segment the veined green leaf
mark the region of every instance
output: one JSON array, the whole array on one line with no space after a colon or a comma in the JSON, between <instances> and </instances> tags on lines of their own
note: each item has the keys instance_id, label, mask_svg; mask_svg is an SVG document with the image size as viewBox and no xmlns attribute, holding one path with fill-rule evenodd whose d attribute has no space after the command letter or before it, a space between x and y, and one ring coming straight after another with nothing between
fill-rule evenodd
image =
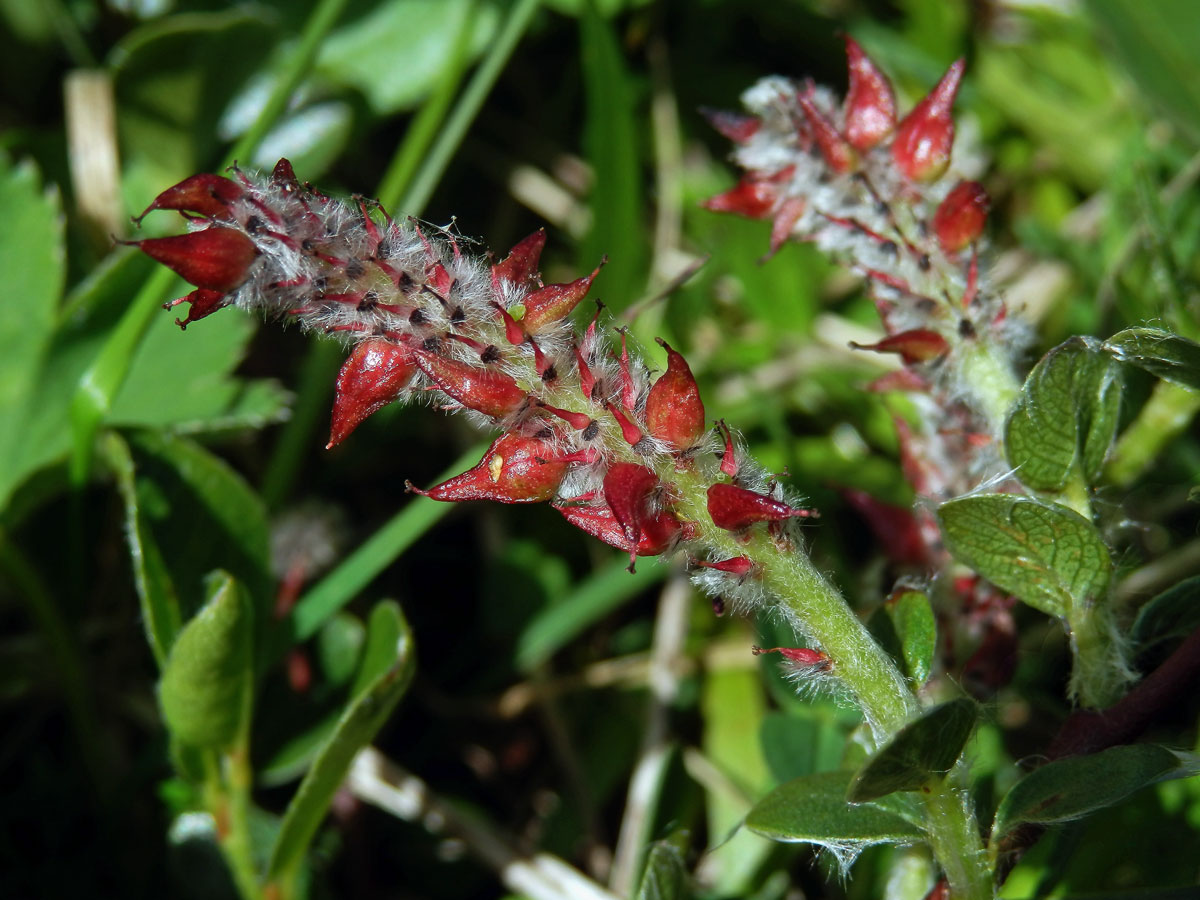
<instances>
[{"instance_id":1,"label":"veined green leaf","mask_svg":"<svg viewBox=\"0 0 1200 900\"><path fill-rule=\"evenodd\" d=\"M1074 604L1088 604L1102 597L1111 577L1111 561L1106 547L1089 521L1063 506L1045 504L1019 495L994 494L964 497L940 505L938 515L949 551L959 560L1022 601L1050 615L1064 617Z\"/></svg>"},{"instance_id":2,"label":"veined green leaf","mask_svg":"<svg viewBox=\"0 0 1200 900\"><path fill-rule=\"evenodd\" d=\"M1067 485L1076 469L1087 483L1094 483L1099 475L1116 430L1121 394L1119 371L1091 340L1075 337L1051 350L1030 373L1006 424L1005 450L1021 481L1039 491L1059 491Z\"/></svg>"}]
</instances>

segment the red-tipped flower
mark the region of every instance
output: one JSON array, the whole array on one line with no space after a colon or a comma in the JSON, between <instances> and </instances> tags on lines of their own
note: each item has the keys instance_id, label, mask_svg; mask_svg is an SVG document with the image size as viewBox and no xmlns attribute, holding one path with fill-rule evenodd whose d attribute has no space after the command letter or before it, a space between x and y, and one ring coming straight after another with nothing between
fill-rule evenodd
<instances>
[{"instance_id":1,"label":"red-tipped flower","mask_svg":"<svg viewBox=\"0 0 1200 900\"><path fill-rule=\"evenodd\" d=\"M936 86L899 124L891 149L893 161L902 174L913 181L931 181L939 177L949 165L955 131L952 109L965 66L964 60L960 59L953 63Z\"/></svg>"},{"instance_id":2,"label":"red-tipped flower","mask_svg":"<svg viewBox=\"0 0 1200 900\"><path fill-rule=\"evenodd\" d=\"M371 338L357 344L343 365L337 377L328 450L340 443L365 419L386 405L394 401L412 380L418 370L411 350L406 346L379 338Z\"/></svg>"},{"instance_id":3,"label":"red-tipped flower","mask_svg":"<svg viewBox=\"0 0 1200 900\"><path fill-rule=\"evenodd\" d=\"M542 502L552 498L565 476L570 460L557 455L553 446L539 439L510 432L502 435L493 442L476 466L464 473L425 491L409 487L410 491L441 501L490 500L508 504Z\"/></svg>"},{"instance_id":4,"label":"red-tipped flower","mask_svg":"<svg viewBox=\"0 0 1200 900\"><path fill-rule=\"evenodd\" d=\"M668 353L668 368L649 389L645 407L645 425L652 436L666 442L678 450L684 450L694 445L705 431L705 411L695 380L684 357L659 338L658 342Z\"/></svg>"},{"instance_id":5,"label":"red-tipped flower","mask_svg":"<svg viewBox=\"0 0 1200 900\"><path fill-rule=\"evenodd\" d=\"M849 88L845 103L845 136L850 145L861 151L869 150L889 135L894 130L896 119L896 106L891 83L876 66L853 38L845 36L849 72Z\"/></svg>"},{"instance_id":6,"label":"red-tipped flower","mask_svg":"<svg viewBox=\"0 0 1200 900\"><path fill-rule=\"evenodd\" d=\"M195 286L228 293L240 286L246 279L249 268L259 254L252 240L239 230L215 225L204 229L180 235L149 239L133 242L145 253L174 271Z\"/></svg>"},{"instance_id":7,"label":"red-tipped flower","mask_svg":"<svg viewBox=\"0 0 1200 900\"><path fill-rule=\"evenodd\" d=\"M718 483L710 486L707 492L707 506L709 514L716 526L731 531L739 531L759 522L776 522L790 519L816 516L814 510L791 506L766 495L726 483Z\"/></svg>"},{"instance_id":8,"label":"red-tipped flower","mask_svg":"<svg viewBox=\"0 0 1200 900\"><path fill-rule=\"evenodd\" d=\"M942 250L949 255L954 255L977 240L983 232L990 209L990 200L982 185L973 181L960 181L947 195L939 205L933 217L933 228Z\"/></svg>"},{"instance_id":9,"label":"red-tipped flower","mask_svg":"<svg viewBox=\"0 0 1200 900\"><path fill-rule=\"evenodd\" d=\"M728 111L702 108L701 112L713 128L724 137L736 143L742 144L750 140L759 130L762 124L761 120L756 117Z\"/></svg>"},{"instance_id":10,"label":"red-tipped flower","mask_svg":"<svg viewBox=\"0 0 1200 900\"><path fill-rule=\"evenodd\" d=\"M856 342L850 342L850 346L855 349L882 352L898 353L906 364L910 365L931 360L948 352L949 346L945 338L937 332L929 329L913 329L888 336L873 345L863 345Z\"/></svg>"},{"instance_id":11,"label":"red-tipped flower","mask_svg":"<svg viewBox=\"0 0 1200 900\"><path fill-rule=\"evenodd\" d=\"M502 419L516 412L526 404L528 395L510 376L500 372L441 356L435 353L414 349L417 365L442 391L464 407L475 410L496 419Z\"/></svg>"}]
</instances>

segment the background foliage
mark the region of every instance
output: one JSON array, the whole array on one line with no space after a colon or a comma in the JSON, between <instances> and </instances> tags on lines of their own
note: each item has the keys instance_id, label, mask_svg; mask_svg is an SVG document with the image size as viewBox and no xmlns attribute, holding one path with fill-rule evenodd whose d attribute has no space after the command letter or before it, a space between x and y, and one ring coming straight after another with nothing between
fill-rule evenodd
<instances>
[{"instance_id":1,"label":"background foliage","mask_svg":"<svg viewBox=\"0 0 1200 900\"><path fill-rule=\"evenodd\" d=\"M774 623L723 619L697 598L685 609L686 636L665 710L648 702L657 597L675 589L673 567L644 561L632 578L612 552L572 531L549 508L443 507L404 495L404 478L426 485L479 439L457 422L411 407L377 414L335 452L321 452L339 351L225 312L179 334L167 313L135 314L185 290L157 283L150 261L111 242L159 190L196 171L217 169L236 144L241 166L269 166L282 154L324 191L387 196L390 211L458 225L500 251L545 222L547 280L567 280L610 257L593 290L648 345L657 334L686 350L713 417L738 423L767 467L788 473L823 512L812 546L818 562L868 614L898 575L843 496L851 487L903 506L913 499L902 476L891 418L905 409L862 390L880 363L845 347L876 322L862 291L805 246L788 246L764 264L768 225L715 216L697 204L733 181L724 141L704 124L700 107L736 108L739 91L772 71L844 86L839 30L854 34L914 101L959 54L969 61L958 111L988 161L995 271L1006 273L1008 302L1036 323L1038 355L1076 332L1106 337L1127 326L1160 321L1196 339L1200 20L1186 0L1019 4L941 0L633 3L554 0L514 26L526 3L473 0L385 0L345 5L299 70L309 17L336 3L0 2L0 272L0 679L5 734L0 746L0 863L8 895L220 896L233 888L212 845L179 815L196 801L173 771L154 691L163 644L206 600L213 570L229 572L252 598L258 628L254 665L268 673L255 712L252 766L261 789L251 826L269 833L343 702L372 686L371 629L398 627L375 603L394 597L412 626L420 657L412 688L375 743L445 797L522 844L556 854L604 881L624 812L627 781L656 714L668 757L646 833L665 897L681 864L699 897L880 896L895 849L868 850L848 883L830 877L830 861L732 829L755 800L786 779L840 767L857 717L829 699L803 700L749 646L779 644ZM1008 880L1009 897L1168 888L1196 883L1200 793L1195 779L1161 785L1043 838ZM495 897L504 891L462 845L342 795L307 864L314 895ZM1064 717L1068 654L1059 628L1025 609L1011 683L972 683L970 623L943 618L939 676L965 682L987 703L987 720L968 748L981 779L975 802L985 822L1026 758L1042 751ZM1117 599L1127 608L1200 568L1194 501L1200 455L1194 432L1172 444L1150 473L1128 474L1127 519L1112 536L1127 572L1156 559ZM116 119L107 126L93 104L65 105L64 84L91 69L112 85ZM116 180L71 160L68 128L120 151ZM1196 622L1194 592L1141 649L1147 667ZM1196 746L1194 698L1151 736L1181 749ZM477 113L460 99L481 63L498 74ZM664 300L662 289L701 259L704 266ZM306 639L302 655L287 653L287 632ZM1126 418L1152 384L1133 384ZM515 26L511 57L493 52ZM300 597L278 625L271 609Z\"/></svg>"}]
</instances>

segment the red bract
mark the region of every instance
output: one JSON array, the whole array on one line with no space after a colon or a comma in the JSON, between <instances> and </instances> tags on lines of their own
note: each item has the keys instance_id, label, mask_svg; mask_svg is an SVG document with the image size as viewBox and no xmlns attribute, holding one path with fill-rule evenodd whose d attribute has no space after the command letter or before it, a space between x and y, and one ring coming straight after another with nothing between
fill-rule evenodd
<instances>
[{"instance_id":1,"label":"red bract","mask_svg":"<svg viewBox=\"0 0 1200 900\"><path fill-rule=\"evenodd\" d=\"M815 104L812 99L814 91L811 83L797 100L804 113L823 158L833 171L839 174L844 174L852 170L857 164L857 158L854 150L842 136L834 125Z\"/></svg>"},{"instance_id":2,"label":"red bract","mask_svg":"<svg viewBox=\"0 0 1200 900\"><path fill-rule=\"evenodd\" d=\"M946 353L950 349L947 341L938 333L929 329L914 329L888 336L873 345L863 345L856 342L849 342L853 349L898 353L906 364L910 365L931 360Z\"/></svg>"},{"instance_id":3,"label":"red bract","mask_svg":"<svg viewBox=\"0 0 1200 900\"><path fill-rule=\"evenodd\" d=\"M846 499L863 517L891 561L902 565L925 566L930 563L930 549L926 543L917 519L909 508L887 504L862 491L851 489L846 489L841 492Z\"/></svg>"},{"instance_id":4,"label":"red bract","mask_svg":"<svg viewBox=\"0 0 1200 900\"><path fill-rule=\"evenodd\" d=\"M491 267L493 284L497 284L501 281L506 281L518 286L523 287L537 280L539 259L546 241L546 233L544 229L539 229L516 244L505 259Z\"/></svg>"},{"instance_id":5,"label":"red bract","mask_svg":"<svg viewBox=\"0 0 1200 900\"><path fill-rule=\"evenodd\" d=\"M528 334L536 334L565 318L585 297L593 281L599 272L599 265L591 274L569 283L548 285L526 296L523 302L525 312L520 324Z\"/></svg>"},{"instance_id":6,"label":"red bract","mask_svg":"<svg viewBox=\"0 0 1200 900\"><path fill-rule=\"evenodd\" d=\"M964 60L960 59L953 63L937 85L899 124L891 149L893 159L900 172L913 181L931 181L939 177L949 165L955 130L952 109L965 66Z\"/></svg>"},{"instance_id":7,"label":"red bract","mask_svg":"<svg viewBox=\"0 0 1200 900\"><path fill-rule=\"evenodd\" d=\"M945 253L953 255L977 240L983 231L990 208L990 200L982 185L973 181L960 181L940 203L933 217L933 228L941 247Z\"/></svg>"},{"instance_id":8,"label":"red bract","mask_svg":"<svg viewBox=\"0 0 1200 900\"><path fill-rule=\"evenodd\" d=\"M845 39L849 69L849 88L845 103L845 137L851 145L861 151L869 150L889 135L895 127L896 117L896 106L891 83L874 64L855 40L847 35Z\"/></svg>"},{"instance_id":9,"label":"red bract","mask_svg":"<svg viewBox=\"0 0 1200 900\"><path fill-rule=\"evenodd\" d=\"M828 669L830 663L830 657L822 651L805 648L790 648L786 647L762 648L754 645L752 652L755 656L773 653L779 653L792 664L799 667Z\"/></svg>"},{"instance_id":10,"label":"red bract","mask_svg":"<svg viewBox=\"0 0 1200 900\"><path fill-rule=\"evenodd\" d=\"M448 358L426 351L413 349L417 364L426 375L446 394L464 407L477 411L496 419L502 419L516 412L526 404L528 395L511 377L506 374Z\"/></svg>"},{"instance_id":11,"label":"red bract","mask_svg":"<svg viewBox=\"0 0 1200 900\"><path fill-rule=\"evenodd\" d=\"M792 518L812 517L816 512L809 509L794 507L763 494L729 484L719 483L711 485L707 492L707 506L709 514L716 526L731 531L739 531L759 522L777 522Z\"/></svg>"},{"instance_id":12,"label":"red bract","mask_svg":"<svg viewBox=\"0 0 1200 900\"><path fill-rule=\"evenodd\" d=\"M240 286L246 279L249 268L259 254L253 242L242 232L231 228L213 225L205 229L184 234L132 242L153 259L167 266L195 286L228 293Z\"/></svg>"},{"instance_id":13,"label":"red bract","mask_svg":"<svg viewBox=\"0 0 1200 900\"><path fill-rule=\"evenodd\" d=\"M411 349L403 345L379 338L370 338L356 345L338 374L331 420L331 430L327 449L337 445L349 435L361 422L384 406L394 401L413 379L417 370Z\"/></svg>"},{"instance_id":14,"label":"red bract","mask_svg":"<svg viewBox=\"0 0 1200 900\"><path fill-rule=\"evenodd\" d=\"M424 492L407 485L410 491L441 501L490 500L508 504L540 502L552 499L572 460L558 454L553 446L543 440L514 433L505 433L495 440L475 467Z\"/></svg>"},{"instance_id":15,"label":"red bract","mask_svg":"<svg viewBox=\"0 0 1200 900\"><path fill-rule=\"evenodd\" d=\"M668 353L668 367L648 392L645 408L645 425L652 436L668 443L677 450L684 450L694 445L705 430L705 411L695 380L685 359L660 338L658 342Z\"/></svg>"},{"instance_id":16,"label":"red bract","mask_svg":"<svg viewBox=\"0 0 1200 900\"><path fill-rule=\"evenodd\" d=\"M163 304L163 309L170 309L182 303L186 302L190 304L187 317L183 319L176 318L175 322L182 329L186 330L187 324L203 318L222 308L230 302L230 296L223 292L204 288L198 288L189 294Z\"/></svg>"},{"instance_id":17,"label":"red bract","mask_svg":"<svg viewBox=\"0 0 1200 900\"><path fill-rule=\"evenodd\" d=\"M154 200L134 221L138 223L152 210L171 210L197 213L203 216L215 218L225 216L229 211L231 204L245 196L246 192L243 186L225 177L207 173L201 173L187 178L159 194Z\"/></svg>"}]
</instances>

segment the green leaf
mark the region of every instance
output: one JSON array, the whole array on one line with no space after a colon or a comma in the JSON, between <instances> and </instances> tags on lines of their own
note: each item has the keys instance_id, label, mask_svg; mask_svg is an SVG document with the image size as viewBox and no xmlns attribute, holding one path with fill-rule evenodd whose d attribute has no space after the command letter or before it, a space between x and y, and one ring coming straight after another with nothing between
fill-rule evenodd
<instances>
[{"instance_id":1,"label":"green leaf","mask_svg":"<svg viewBox=\"0 0 1200 900\"><path fill-rule=\"evenodd\" d=\"M386 600L374 607L368 622L366 650L350 701L287 808L268 866L268 879L277 880L286 879L299 865L355 755L373 739L407 689L415 669L416 662L411 633L398 604Z\"/></svg>"},{"instance_id":2,"label":"green leaf","mask_svg":"<svg viewBox=\"0 0 1200 900\"><path fill-rule=\"evenodd\" d=\"M1087 339L1075 337L1053 349L1038 363L1028 377L1006 424L1005 445L1008 460L1024 483L1037 490L1058 491L1066 487L1077 468L1088 484L1095 483L1116 430L1121 396L1119 369Z\"/></svg>"},{"instance_id":3,"label":"green leaf","mask_svg":"<svg viewBox=\"0 0 1200 900\"><path fill-rule=\"evenodd\" d=\"M943 776L953 767L975 725L978 709L974 701L964 697L934 707L915 720L906 724L857 771L849 785L846 797L850 802L866 802L899 791L914 791Z\"/></svg>"},{"instance_id":4,"label":"green leaf","mask_svg":"<svg viewBox=\"0 0 1200 900\"><path fill-rule=\"evenodd\" d=\"M1094 754L1055 761L1038 768L1016 784L1002 800L996 814L992 835L993 844L1021 823L1054 823L1080 818L1094 811L1116 803L1138 790L1159 781L1190 776L1198 771L1195 760L1157 745L1141 744L1114 747Z\"/></svg>"},{"instance_id":5,"label":"green leaf","mask_svg":"<svg viewBox=\"0 0 1200 900\"><path fill-rule=\"evenodd\" d=\"M1064 617L1074 604L1086 605L1102 597L1110 581L1111 563L1107 548L1090 522L1071 510L1016 495L994 494L964 497L940 505L938 515L947 546L954 557L1020 600L1050 615Z\"/></svg>"},{"instance_id":6,"label":"green leaf","mask_svg":"<svg viewBox=\"0 0 1200 900\"><path fill-rule=\"evenodd\" d=\"M141 477L156 485L157 527L170 530L170 543L161 545L182 592L189 583L181 572L198 578L217 564L229 569L258 601L257 608L265 610L269 592L269 528L262 502L239 474L200 445L188 439L158 432L138 431L129 435Z\"/></svg>"},{"instance_id":7,"label":"green leaf","mask_svg":"<svg viewBox=\"0 0 1200 900\"><path fill-rule=\"evenodd\" d=\"M124 505L126 534L134 571L134 579L140 602L142 622L150 645L160 668L164 666L182 623L179 601L175 586L157 543L141 510L141 500L137 487L133 459L127 443L116 432L108 432L104 437L105 457L116 478L116 484Z\"/></svg>"},{"instance_id":8,"label":"green leaf","mask_svg":"<svg viewBox=\"0 0 1200 900\"><path fill-rule=\"evenodd\" d=\"M247 724L253 688L252 638L253 614L249 601L233 577L220 572L212 581L209 600L193 619L184 626L170 652L159 687L159 699L164 718L171 733L185 744L216 749L227 749L239 738Z\"/></svg>"},{"instance_id":9,"label":"green leaf","mask_svg":"<svg viewBox=\"0 0 1200 900\"><path fill-rule=\"evenodd\" d=\"M683 900L690 895L685 855L688 838L687 832L679 831L667 839L654 842L648 850L640 882L635 896L636 900Z\"/></svg>"},{"instance_id":10,"label":"green leaf","mask_svg":"<svg viewBox=\"0 0 1200 900\"><path fill-rule=\"evenodd\" d=\"M1130 637L1141 649L1170 638L1187 636L1200 624L1200 576L1194 576L1180 582L1151 599L1140 609L1131 629Z\"/></svg>"},{"instance_id":11,"label":"green leaf","mask_svg":"<svg viewBox=\"0 0 1200 900\"><path fill-rule=\"evenodd\" d=\"M924 839L924 832L908 817L909 803L902 797L887 797L880 802L850 803L845 798L853 773L841 771L811 775L793 780L775 789L756 805L746 817L745 826L759 835L781 842L805 842L830 847L884 843L912 843Z\"/></svg>"},{"instance_id":12,"label":"green leaf","mask_svg":"<svg viewBox=\"0 0 1200 900\"><path fill-rule=\"evenodd\" d=\"M886 607L892 621L900 647L907 675L918 688L928 680L932 665L937 639L936 621L928 597L921 591L905 591L887 601Z\"/></svg>"},{"instance_id":13,"label":"green leaf","mask_svg":"<svg viewBox=\"0 0 1200 900\"><path fill-rule=\"evenodd\" d=\"M1161 329L1145 327L1136 327L1121 331L1104 343L1104 347L1120 361L1136 366L1158 377L1193 390L1200 390L1200 345L1188 339Z\"/></svg>"},{"instance_id":14,"label":"green leaf","mask_svg":"<svg viewBox=\"0 0 1200 900\"><path fill-rule=\"evenodd\" d=\"M0 509L5 505L11 492L30 469L25 460L38 449L29 442L29 425L40 417L42 408L31 402L42 360L53 328L65 274L62 221L58 194L41 188L38 170L29 162L13 165L0 153L0 219L5 225L0 231L0 267L5 279L3 300L0 304Z\"/></svg>"}]
</instances>

